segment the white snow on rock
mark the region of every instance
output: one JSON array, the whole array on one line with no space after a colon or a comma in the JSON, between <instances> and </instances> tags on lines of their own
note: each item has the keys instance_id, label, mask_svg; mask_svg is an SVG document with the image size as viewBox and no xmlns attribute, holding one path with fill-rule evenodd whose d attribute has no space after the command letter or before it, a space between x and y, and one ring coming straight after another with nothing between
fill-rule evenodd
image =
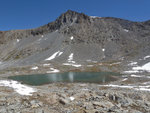
<instances>
[{"instance_id":1,"label":"white snow on rock","mask_svg":"<svg viewBox=\"0 0 150 113\"><path fill-rule=\"evenodd\" d=\"M125 81L129 78L125 78L121 81Z\"/></svg>"},{"instance_id":2,"label":"white snow on rock","mask_svg":"<svg viewBox=\"0 0 150 113\"><path fill-rule=\"evenodd\" d=\"M32 94L32 93L36 92L36 90L28 86L24 85L23 85L20 83L16 81L10 80L11 81L5 80L0 80L0 86L4 86L13 88L15 91L21 95L27 95L31 96Z\"/></svg>"},{"instance_id":3,"label":"white snow on rock","mask_svg":"<svg viewBox=\"0 0 150 113\"><path fill-rule=\"evenodd\" d=\"M124 57L120 57L122 58L119 58L119 60L124 60Z\"/></svg>"},{"instance_id":4,"label":"white snow on rock","mask_svg":"<svg viewBox=\"0 0 150 113\"><path fill-rule=\"evenodd\" d=\"M147 58L150 58L150 55L146 56L144 58L145 61Z\"/></svg>"},{"instance_id":5,"label":"white snow on rock","mask_svg":"<svg viewBox=\"0 0 150 113\"><path fill-rule=\"evenodd\" d=\"M56 73L60 72L58 69L50 68L51 71L47 71L47 73Z\"/></svg>"},{"instance_id":6,"label":"white snow on rock","mask_svg":"<svg viewBox=\"0 0 150 113\"><path fill-rule=\"evenodd\" d=\"M37 70L38 68L39 67L35 66L30 69L32 70Z\"/></svg>"},{"instance_id":7,"label":"white snow on rock","mask_svg":"<svg viewBox=\"0 0 150 113\"><path fill-rule=\"evenodd\" d=\"M95 65L87 65L87 67L93 67Z\"/></svg>"},{"instance_id":8,"label":"white snow on rock","mask_svg":"<svg viewBox=\"0 0 150 113\"><path fill-rule=\"evenodd\" d=\"M21 40L17 39L17 43L18 42Z\"/></svg>"},{"instance_id":9,"label":"white snow on rock","mask_svg":"<svg viewBox=\"0 0 150 113\"><path fill-rule=\"evenodd\" d=\"M94 16L89 16L92 18L100 18L102 17Z\"/></svg>"},{"instance_id":10,"label":"white snow on rock","mask_svg":"<svg viewBox=\"0 0 150 113\"><path fill-rule=\"evenodd\" d=\"M76 67L81 67L83 65L79 64L67 63L63 63L63 65L66 65L71 66L69 65Z\"/></svg>"},{"instance_id":11,"label":"white snow on rock","mask_svg":"<svg viewBox=\"0 0 150 113\"><path fill-rule=\"evenodd\" d=\"M117 65L121 63L122 62L117 62L109 64L110 66L115 65Z\"/></svg>"},{"instance_id":12,"label":"white snow on rock","mask_svg":"<svg viewBox=\"0 0 150 113\"><path fill-rule=\"evenodd\" d=\"M132 62L127 65L132 66L133 66L137 64L137 62L130 61Z\"/></svg>"},{"instance_id":13,"label":"white snow on rock","mask_svg":"<svg viewBox=\"0 0 150 113\"><path fill-rule=\"evenodd\" d=\"M43 35L40 37L45 37Z\"/></svg>"},{"instance_id":14,"label":"white snow on rock","mask_svg":"<svg viewBox=\"0 0 150 113\"><path fill-rule=\"evenodd\" d=\"M48 58L44 60L51 60L61 55L62 55L63 52L57 51L59 52L56 52Z\"/></svg>"},{"instance_id":15,"label":"white snow on rock","mask_svg":"<svg viewBox=\"0 0 150 113\"><path fill-rule=\"evenodd\" d=\"M134 67L132 69L136 71L141 71L139 70L150 72L150 62L148 63L144 64L146 65Z\"/></svg>"},{"instance_id":16,"label":"white snow on rock","mask_svg":"<svg viewBox=\"0 0 150 113\"><path fill-rule=\"evenodd\" d=\"M59 52L60 51L56 52L53 54L53 55L46 59L44 60L51 60L55 58Z\"/></svg>"},{"instance_id":17,"label":"white snow on rock","mask_svg":"<svg viewBox=\"0 0 150 113\"><path fill-rule=\"evenodd\" d=\"M122 86L118 85L109 84L107 85L97 85L100 86L107 87L120 88L124 88L136 90L143 91L150 91L150 85L144 86L140 86L126 85L120 85Z\"/></svg>"},{"instance_id":18,"label":"white snow on rock","mask_svg":"<svg viewBox=\"0 0 150 113\"><path fill-rule=\"evenodd\" d=\"M135 88L135 90L146 91L150 91L150 89L143 87L138 87L140 88Z\"/></svg>"},{"instance_id":19,"label":"white snow on rock","mask_svg":"<svg viewBox=\"0 0 150 113\"><path fill-rule=\"evenodd\" d=\"M103 47L102 51L104 52L105 50Z\"/></svg>"},{"instance_id":20,"label":"white snow on rock","mask_svg":"<svg viewBox=\"0 0 150 113\"><path fill-rule=\"evenodd\" d=\"M134 77L138 77L139 78L144 76L136 75L133 74L129 76Z\"/></svg>"},{"instance_id":21,"label":"white snow on rock","mask_svg":"<svg viewBox=\"0 0 150 113\"><path fill-rule=\"evenodd\" d=\"M58 55L59 56L63 54L63 52L59 52Z\"/></svg>"},{"instance_id":22,"label":"white snow on rock","mask_svg":"<svg viewBox=\"0 0 150 113\"><path fill-rule=\"evenodd\" d=\"M75 54L72 53L69 55L68 62L72 63L76 63L77 62L73 61L73 55Z\"/></svg>"},{"instance_id":23,"label":"white snow on rock","mask_svg":"<svg viewBox=\"0 0 150 113\"><path fill-rule=\"evenodd\" d=\"M140 71L134 70L130 70L128 71L124 71L123 74L127 74L138 73Z\"/></svg>"},{"instance_id":24,"label":"white snow on rock","mask_svg":"<svg viewBox=\"0 0 150 113\"><path fill-rule=\"evenodd\" d=\"M76 64L75 60L74 62L73 59L73 55L75 54L71 53L69 56L68 61L68 63L63 63L63 65L65 65L77 67L81 67L83 65L79 64Z\"/></svg>"},{"instance_id":25,"label":"white snow on rock","mask_svg":"<svg viewBox=\"0 0 150 113\"><path fill-rule=\"evenodd\" d=\"M98 61L91 61L94 63L98 63Z\"/></svg>"},{"instance_id":26,"label":"white snow on rock","mask_svg":"<svg viewBox=\"0 0 150 113\"><path fill-rule=\"evenodd\" d=\"M129 30L125 29L124 30L125 32L129 32Z\"/></svg>"},{"instance_id":27,"label":"white snow on rock","mask_svg":"<svg viewBox=\"0 0 150 113\"><path fill-rule=\"evenodd\" d=\"M82 90L87 91L90 89L84 88L80 89Z\"/></svg>"},{"instance_id":28,"label":"white snow on rock","mask_svg":"<svg viewBox=\"0 0 150 113\"><path fill-rule=\"evenodd\" d=\"M72 40L75 38L72 36L69 38Z\"/></svg>"},{"instance_id":29,"label":"white snow on rock","mask_svg":"<svg viewBox=\"0 0 150 113\"><path fill-rule=\"evenodd\" d=\"M73 60L73 54L72 52L69 56L68 62L69 61Z\"/></svg>"},{"instance_id":30,"label":"white snow on rock","mask_svg":"<svg viewBox=\"0 0 150 113\"><path fill-rule=\"evenodd\" d=\"M71 96L70 98L69 96L69 98L72 102L75 98Z\"/></svg>"},{"instance_id":31,"label":"white snow on rock","mask_svg":"<svg viewBox=\"0 0 150 113\"><path fill-rule=\"evenodd\" d=\"M88 59L89 60L85 60L88 62L92 62L92 60Z\"/></svg>"},{"instance_id":32,"label":"white snow on rock","mask_svg":"<svg viewBox=\"0 0 150 113\"><path fill-rule=\"evenodd\" d=\"M73 64L77 63L74 61L67 61L73 63Z\"/></svg>"},{"instance_id":33,"label":"white snow on rock","mask_svg":"<svg viewBox=\"0 0 150 113\"><path fill-rule=\"evenodd\" d=\"M150 81L146 82L142 83L144 84L150 84Z\"/></svg>"},{"instance_id":34,"label":"white snow on rock","mask_svg":"<svg viewBox=\"0 0 150 113\"><path fill-rule=\"evenodd\" d=\"M100 86L109 87L122 88L133 88L133 86L129 86L121 85L122 86L118 85L109 84L107 85L97 85Z\"/></svg>"},{"instance_id":35,"label":"white snow on rock","mask_svg":"<svg viewBox=\"0 0 150 113\"><path fill-rule=\"evenodd\" d=\"M52 64L43 64L44 67L50 66Z\"/></svg>"}]
</instances>

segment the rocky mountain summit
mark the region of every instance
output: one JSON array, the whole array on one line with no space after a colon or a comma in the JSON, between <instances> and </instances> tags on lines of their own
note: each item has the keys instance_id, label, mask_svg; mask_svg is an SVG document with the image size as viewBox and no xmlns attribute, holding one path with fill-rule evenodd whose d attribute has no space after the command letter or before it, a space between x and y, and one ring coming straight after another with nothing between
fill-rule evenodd
<instances>
[{"instance_id":1,"label":"rocky mountain summit","mask_svg":"<svg viewBox=\"0 0 150 113\"><path fill-rule=\"evenodd\" d=\"M17 69L19 72L25 68L30 70L28 71L33 71L31 68L34 66L38 67L39 73L43 73L48 72L44 65L52 65L53 68L57 68L57 70L62 71L76 70L81 71L91 70L97 71L101 70L112 71L117 71L121 72L126 71L133 70L133 65L129 65L132 63L137 65L140 70L144 64L148 63L150 52L150 26L149 21L141 22L134 22L117 18L109 17L100 17L88 16L82 13L79 13L74 11L68 10L67 12L61 15L55 21L34 29L23 30L0 31L0 59L1 63L0 70L12 70ZM79 69L78 67L83 67Z\"/></svg>"}]
</instances>

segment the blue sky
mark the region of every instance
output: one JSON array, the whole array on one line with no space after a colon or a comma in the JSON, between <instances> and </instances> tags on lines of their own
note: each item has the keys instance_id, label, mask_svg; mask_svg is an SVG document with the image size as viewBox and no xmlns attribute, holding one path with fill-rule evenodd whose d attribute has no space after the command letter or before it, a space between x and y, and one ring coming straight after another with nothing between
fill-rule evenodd
<instances>
[{"instance_id":1,"label":"blue sky","mask_svg":"<svg viewBox=\"0 0 150 113\"><path fill-rule=\"evenodd\" d=\"M0 30L2 31L7 30L18 29L22 29L35 28L48 23L55 20L62 13L66 12L68 9L73 10L78 12L82 12L88 15L94 16L105 17L116 17L130 20L135 21L145 21L150 19L150 0L1 0L0 7Z\"/></svg>"}]
</instances>

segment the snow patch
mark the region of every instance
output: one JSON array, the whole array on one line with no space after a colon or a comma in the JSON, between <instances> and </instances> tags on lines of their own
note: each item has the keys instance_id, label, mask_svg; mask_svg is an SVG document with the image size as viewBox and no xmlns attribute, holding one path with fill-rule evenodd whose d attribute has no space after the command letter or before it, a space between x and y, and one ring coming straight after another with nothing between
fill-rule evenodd
<instances>
[{"instance_id":1,"label":"snow patch","mask_svg":"<svg viewBox=\"0 0 150 113\"><path fill-rule=\"evenodd\" d=\"M104 52L105 50L103 47L102 51Z\"/></svg>"},{"instance_id":2,"label":"snow patch","mask_svg":"<svg viewBox=\"0 0 150 113\"><path fill-rule=\"evenodd\" d=\"M109 84L107 85L97 85L100 86L109 87L122 88L133 88L133 86L124 86L120 85L122 86L118 85Z\"/></svg>"},{"instance_id":3,"label":"snow patch","mask_svg":"<svg viewBox=\"0 0 150 113\"><path fill-rule=\"evenodd\" d=\"M145 82L142 84L150 84L150 80L149 82Z\"/></svg>"},{"instance_id":4,"label":"snow patch","mask_svg":"<svg viewBox=\"0 0 150 113\"><path fill-rule=\"evenodd\" d=\"M127 74L138 73L140 71L134 70L128 70L130 71L125 71L122 73Z\"/></svg>"},{"instance_id":5,"label":"snow patch","mask_svg":"<svg viewBox=\"0 0 150 113\"><path fill-rule=\"evenodd\" d=\"M57 32L58 32L58 30L54 31Z\"/></svg>"},{"instance_id":6,"label":"snow patch","mask_svg":"<svg viewBox=\"0 0 150 113\"><path fill-rule=\"evenodd\" d=\"M82 90L87 91L90 89L84 88L80 89Z\"/></svg>"},{"instance_id":7,"label":"snow patch","mask_svg":"<svg viewBox=\"0 0 150 113\"><path fill-rule=\"evenodd\" d=\"M132 74L132 75L129 76L134 77L141 77L143 76L137 75Z\"/></svg>"},{"instance_id":8,"label":"snow patch","mask_svg":"<svg viewBox=\"0 0 150 113\"><path fill-rule=\"evenodd\" d=\"M142 77L146 78L150 78L150 76L142 75L137 75L133 74L129 76L134 77L142 78L140 77L144 78Z\"/></svg>"},{"instance_id":9,"label":"snow patch","mask_svg":"<svg viewBox=\"0 0 150 113\"><path fill-rule=\"evenodd\" d=\"M47 73L56 73L61 72L57 69L51 68L50 67L51 71L47 71Z\"/></svg>"},{"instance_id":10,"label":"snow patch","mask_svg":"<svg viewBox=\"0 0 150 113\"><path fill-rule=\"evenodd\" d=\"M63 65L66 65L71 66L69 65L76 67L81 67L83 65L79 64L67 63L63 63Z\"/></svg>"},{"instance_id":11,"label":"snow patch","mask_svg":"<svg viewBox=\"0 0 150 113\"><path fill-rule=\"evenodd\" d=\"M92 61L93 63L97 63L99 61Z\"/></svg>"},{"instance_id":12,"label":"snow patch","mask_svg":"<svg viewBox=\"0 0 150 113\"><path fill-rule=\"evenodd\" d=\"M109 66L116 65L117 65L121 63L122 62L116 62L108 65L111 65Z\"/></svg>"},{"instance_id":13,"label":"snow patch","mask_svg":"<svg viewBox=\"0 0 150 113\"><path fill-rule=\"evenodd\" d=\"M44 60L50 60L54 59L59 52L60 51L56 52L53 54L53 55L46 59Z\"/></svg>"},{"instance_id":14,"label":"snow patch","mask_svg":"<svg viewBox=\"0 0 150 113\"><path fill-rule=\"evenodd\" d=\"M122 58L119 58L119 60L124 60L124 57L120 57Z\"/></svg>"},{"instance_id":15,"label":"snow patch","mask_svg":"<svg viewBox=\"0 0 150 113\"><path fill-rule=\"evenodd\" d=\"M44 67L52 65L50 64L43 64Z\"/></svg>"},{"instance_id":16,"label":"snow patch","mask_svg":"<svg viewBox=\"0 0 150 113\"><path fill-rule=\"evenodd\" d=\"M69 55L68 62L72 63L76 63L77 62L73 61L73 55L75 54L72 53Z\"/></svg>"},{"instance_id":17,"label":"snow patch","mask_svg":"<svg viewBox=\"0 0 150 113\"><path fill-rule=\"evenodd\" d=\"M74 61L73 60L73 55L75 54L71 53L69 56L68 61L68 63L63 63L63 65L66 65L71 66L69 65L76 67L81 67L83 65L79 64L75 64L77 63Z\"/></svg>"},{"instance_id":18,"label":"snow patch","mask_svg":"<svg viewBox=\"0 0 150 113\"><path fill-rule=\"evenodd\" d=\"M69 98L72 102L75 98L71 96L70 98L69 96Z\"/></svg>"},{"instance_id":19,"label":"snow patch","mask_svg":"<svg viewBox=\"0 0 150 113\"><path fill-rule=\"evenodd\" d=\"M136 71L141 71L139 70L150 72L150 62L146 63L145 65L141 66L133 67L132 69Z\"/></svg>"},{"instance_id":20,"label":"snow patch","mask_svg":"<svg viewBox=\"0 0 150 113\"><path fill-rule=\"evenodd\" d=\"M150 88L149 90L150 86L149 85L149 88L145 87L134 88L136 89L134 90L146 91L150 91Z\"/></svg>"},{"instance_id":21,"label":"snow patch","mask_svg":"<svg viewBox=\"0 0 150 113\"><path fill-rule=\"evenodd\" d=\"M37 70L38 68L39 67L35 66L30 69L32 70Z\"/></svg>"},{"instance_id":22,"label":"snow patch","mask_svg":"<svg viewBox=\"0 0 150 113\"><path fill-rule=\"evenodd\" d=\"M63 52L59 52L58 55L59 56L63 54Z\"/></svg>"},{"instance_id":23,"label":"snow patch","mask_svg":"<svg viewBox=\"0 0 150 113\"><path fill-rule=\"evenodd\" d=\"M124 30L125 32L129 32L129 30L125 29Z\"/></svg>"},{"instance_id":24,"label":"snow patch","mask_svg":"<svg viewBox=\"0 0 150 113\"><path fill-rule=\"evenodd\" d=\"M88 62L92 62L92 60L88 59L89 60L85 60Z\"/></svg>"},{"instance_id":25,"label":"snow patch","mask_svg":"<svg viewBox=\"0 0 150 113\"><path fill-rule=\"evenodd\" d=\"M99 61L93 61L90 59L89 59L85 61L90 62L97 63Z\"/></svg>"},{"instance_id":26,"label":"snow patch","mask_svg":"<svg viewBox=\"0 0 150 113\"><path fill-rule=\"evenodd\" d=\"M72 40L75 38L72 36L69 38Z\"/></svg>"},{"instance_id":27,"label":"snow patch","mask_svg":"<svg viewBox=\"0 0 150 113\"><path fill-rule=\"evenodd\" d=\"M21 40L17 39L17 43L18 42Z\"/></svg>"},{"instance_id":28,"label":"snow patch","mask_svg":"<svg viewBox=\"0 0 150 113\"><path fill-rule=\"evenodd\" d=\"M21 95L27 95L31 96L33 92L36 92L36 90L28 86L23 85L20 83L16 81L10 80L12 81L4 80L0 80L0 86L4 86L13 88L15 91Z\"/></svg>"},{"instance_id":29,"label":"snow patch","mask_svg":"<svg viewBox=\"0 0 150 113\"><path fill-rule=\"evenodd\" d=\"M137 64L137 62L130 61L132 62L127 65L132 66L133 66Z\"/></svg>"},{"instance_id":30,"label":"snow patch","mask_svg":"<svg viewBox=\"0 0 150 113\"><path fill-rule=\"evenodd\" d=\"M93 67L95 65L87 65L87 67Z\"/></svg>"},{"instance_id":31,"label":"snow patch","mask_svg":"<svg viewBox=\"0 0 150 113\"><path fill-rule=\"evenodd\" d=\"M121 81L125 81L129 78L125 78Z\"/></svg>"},{"instance_id":32,"label":"snow patch","mask_svg":"<svg viewBox=\"0 0 150 113\"><path fill-rule=\"evenodd\" d=\"M146 56L144 58L145 61L147 58L150 58L150 55Z\"/></svg>"},{"instance_id":33,"label":"snow patch","mask_svg":"<svg viewBox=\"0 0 150 113\"><path fill-rule=\"evenodd\" d=\"M100 18L102 17L94 16L89 16L92 18Z\"/></svg>"},{"instance_id":34,"label":"snow patch","mask_svg":"<svg viewBox=\"0 0 150 113\"><path fill-rule=\"evenodd\" d=\"M41 37L43 38L45 36L42 35Z\"/></svg>"},{"instance_id":35,"label":"snow patch","mask_svg":"<svg viewBox=\"0 0 150 113\"><path fill-rule=\"evenodd\" d=\"M73 54L72 52L69 56L68 62L69 61L73 60Z\"/></svg>"},{"instance_id":36,"label":"snow patch","mask_svg":"<svg viewBox=\"0 0 150 113\"><path fill-rule=\"evenodd\" d=\"M61 56L63 52L57 51L59 52L55 52L53 55L46 59L44 60L50 60L55 59L55 58L60 56L60 54Z\"/></svg>"},{"instance_id":37,"label":"snow patch","mask_svg":"<svg viewBox=\"0 0 150 113\"><path fill-rule=\"evenodd\" d=\"M124 88L136 90L143 91L150 91L150 85L144 86L139 86L125 85L124 86L120 85L122 86L118 85L109 84L107 85L100 85L98 86L109 87L120 88Z\"/></svg>"}]
</instances>

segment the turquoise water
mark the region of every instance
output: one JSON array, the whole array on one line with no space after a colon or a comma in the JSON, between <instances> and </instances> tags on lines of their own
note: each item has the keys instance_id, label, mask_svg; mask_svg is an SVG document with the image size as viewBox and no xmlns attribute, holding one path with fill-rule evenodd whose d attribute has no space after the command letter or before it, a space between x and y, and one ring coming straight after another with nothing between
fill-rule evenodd
<instances>
[{"instance_id":1,"label":"turquoise water","mask_svg":"<svg viewBox=\"0 0 150 113\"><path fill-rule=\"evenodd\" d=\"M15 76L7 77L10 79L19 81L26 84L38 86L36 85L42 85L52 83L58 82L69 83L74 83L72 82L79 83L77 82L84 83L102 83L109 82L117 80L117 77L114 76L118 76L121 74L109 72L65 72L67 73L63 73L47 74L41 74L29 75L25 75Z\"/></svg>"}]
</instances>

